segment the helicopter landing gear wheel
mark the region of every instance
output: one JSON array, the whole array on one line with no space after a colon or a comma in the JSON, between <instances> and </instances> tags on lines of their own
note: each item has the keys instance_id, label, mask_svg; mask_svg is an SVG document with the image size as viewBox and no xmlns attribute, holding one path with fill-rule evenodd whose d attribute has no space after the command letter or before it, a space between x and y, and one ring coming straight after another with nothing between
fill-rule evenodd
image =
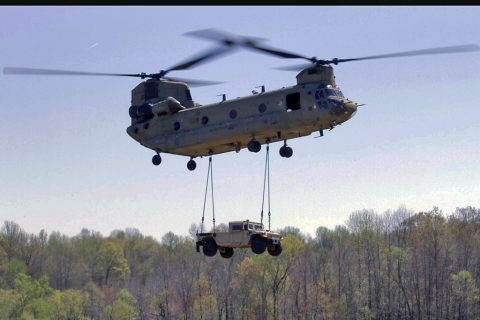
<instances>
[{"instance_id":1,"label":"helicopter landing gear wheel","mask_svg":"<svg viewBox=\"0 0 480 320\"><path fill-rule=\"evenodd\" d=\"M261 149L261 144L257 141L253 139L252 140L248 142L247 147L250 152L253 152L258 153Z\"/></svg>"},{"instance_id":2,"label":"helicopter landing gear wheel","mask_svg":"<svg viewBox=\"0 0 480 320\"><path fill-rule=\"evenodd\" d=\"M286 141L285 141L283 146L280 148L279 153L281 157L290 158L293 154L293 149L290 147L286 145Z\"/></svg>"},{"instance_id":3,"label":"helicopter landing gear wheel","mask_svg":"<svg viewBox=\"0 0 480 320\"><path fill-rule=\"evenodd\" d=\"M293 149L290 147L286 147L285 152L285 156L286 158L290 158L293 154Z\"/></svg>"},{"instance_id":4,"label":"helicopter landing gear wheel","mask_svg":"<svg viewBox=\"0 0 480 320\"><path fill-rule=\"evenodd\" d=\"M191 159L187 162L187 166L188 170L192 171L195 170L196 166L196 162L192 159Z\"/></svg>"},{"instance_id":5,"label":"helicopter landing gear wheel","mask_svg":"<svg viewBox=\"0 0 480 320\"><path fill-rule=\"evenodd\" d=\"M159 154L158 153L152 157L152 163L156 166L158 166L161 162L162 160Z\"/></svg>"}]
</instances>

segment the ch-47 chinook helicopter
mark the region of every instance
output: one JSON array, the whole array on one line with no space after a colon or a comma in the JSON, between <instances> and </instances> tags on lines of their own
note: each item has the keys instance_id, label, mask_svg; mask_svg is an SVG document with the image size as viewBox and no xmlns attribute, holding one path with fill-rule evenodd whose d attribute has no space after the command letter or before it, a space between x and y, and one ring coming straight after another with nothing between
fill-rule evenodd
<instances>
[{"instance_id":1,"label":"ch-47 chinook helicopter","mask_svg":"<svg viewBox=\"0 0 480 320\"><path fill-rule=\"evenodd\" d=\"M140 144L155 151L152 161L153 165L159 165L161 161L160 153L188 156L187 168L193 171L196 167L195 158L233 151L238 152L245 147L252 152L260 152L262 144L283 141L283 145L279 150L280 156L290 158L294 151L287 144L287 140L309 135L317 130L323 137L323 130L330 129L350 119L357 111L358 104L344 96L336 84L332 64L354 61L388 58L479 51L480 47L474 44L434 48L345 59L334 58L329 60L319 59L266 46L261 43L264 39L247 37L230 34L214 29L189 32L188 35L215 41L220 45L209 51L158 73L150 74L120 74L10 67L4 69L4 74L86 75L139 77L146 80L137 85L132 91L130 109L131 124L127 129L127 133ZM260 93L234 99L224 99L220 102L203 105L193 101L188 86L216 84L219 82L202 81L165 77L170 71L187 69L241 47L289 59L304 59L310 62L299 66L282 68L286 70L302 70L296 75L297 84L266 92L263 86Z\"/></svg>"}]
</instances>

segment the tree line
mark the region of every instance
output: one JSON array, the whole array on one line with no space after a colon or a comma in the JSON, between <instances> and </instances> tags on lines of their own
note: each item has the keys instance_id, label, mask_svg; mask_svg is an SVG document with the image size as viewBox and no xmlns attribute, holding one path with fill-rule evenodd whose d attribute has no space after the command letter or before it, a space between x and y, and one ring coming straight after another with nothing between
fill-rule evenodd
<instances>
[{"instance_id":1,"label":"tree line","mask_svg":"<svg viewBox=\"0 0 480 320\"><path fill-rule=\"evenodd\" d=\"M381 213L366 209L352 212L345 224L334 228L318 227L313 237L292 226L277 230L284 235L282 255L275 257L266 254L256 255L248 249L236 249L232 258L225 259L217 255L211 259L195 251L195 233L197 226L193 224L187 236L174 235L171 231L159 240L141 234L138 229L115 230L107 238L97 232L85 229L72 238L57 232L29 234L13 221L5 221L0 231L0 319L63 319L76 320L99 319L119 320L130 319L399 319L480 319L480 295L477 284L480 278L480 210L473 207L458 208L450 214L444 214L437 206L427 212L416 212L400 207ZM227 227L221 224L216 230Z\"/></svg>"}]
</instances>

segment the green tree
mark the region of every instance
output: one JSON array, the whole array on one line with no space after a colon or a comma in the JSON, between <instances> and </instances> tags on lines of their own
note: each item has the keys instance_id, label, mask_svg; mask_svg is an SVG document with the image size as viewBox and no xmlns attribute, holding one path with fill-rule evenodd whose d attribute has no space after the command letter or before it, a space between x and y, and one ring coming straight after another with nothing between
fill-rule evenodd
<instances>
[{"instance_id":1,"label":"green tree","mask_svg":"<svg viewBox=\"0 0 480 320\"><path fill-rule=\"evenodd\" d=\"M21 296L17 291L9 289L9 290L0 289L0 320L8 320L18 318L21 312Z\"/></svg>"},{"instance_id":2,"label":"green tree","mask_svg":"<svg viewBox=\"0 0 480 320\"><path fill-rule=\"evenodd\" d=\"M122 281L126 279L129 274L129 269L127 260L125 259L123 250L121 246L117 243L111 240L108 240L101 245L100 252L101 264L103 272L104 285L109 285L112 280L112 278L116 280Z\"/></svg>"},{"instance_id":3,"label":"green tree","mask_svg":"<svg viewBox=\"0 0 480 320\"><path fill-rule=\"evenodd\" d=\"M28 236L25 232L19 225L12 221L5 221L3 226L0 230L0 235L2 238L5 246L5 250L9 260L15 256L21 258L21 254L26 246L28 240Z\"/></svg>"},{"instance_id":4,"label":"green tree","mask_svg":"<svg viewBox=\"0 0 480 320\"><path fill-rule=\"evenodd\" d=\"M100 233L83 228L80 234L71 239L72 245L74 249L75 255L78 259L76 265L76 275L75 273L76 281L80 287L91 281L94 281L98 286L102 286L104 283L104 277L103 260L101 256L101 249L102 245L105 241Z\"/></svg>"},{"instance_id":5,"label":"green tree","mask_svg":"<svg viewBox=\"0 0 480 320\"><path fill-rule=\"evenodd\" d=\"M69 289L64 291L55 290L49 299L51 307L51 315L52 319L59 320L79 320L83 319L86 314L86 308L88 303L89 297L88 293L73 289Z\"/></svg>"},{"instance_id":6,"label":"green tree","mask_svg":"<svg viewBox=\"0 0 480 320\"><path fill-rule=\"evenodd\" d=\"M103 315L103 319L108 320L135 320L140 319L138 310L137 301L126 289L121 289L118 293L113 303L108 305L104 308Z\"/></svg>"},{"instance_id":7,"label":"green tree","mask_svg":"<svg viewBox=\"0 0 480 320\"><path fill-rule=\"evenodd\" d=\"M23 273L19 273L15 278L14 283L14 288L19 296L19 302L17 306L18 307L15 313L20 315L21 318L49 319L50 307L45 299L52 291L48 284L48 279L46 276L42 276L38 281Z\"/></svg>"},{"instance_id":8,"label":"green tree","mask_svg":"<svg viewBox=\"0 0 480 320\"><path fill-rule=\"evenodd\" d=\"M473 309L475 304L480 301L479 296L479 291L475 284L475 280L472 276L471 273L466 270L462 270L455 274L452 274L450 278L452 289L453 294L455 299L456 313L457 319L474 319L473 314Z\"/></svg>"},{"instance_id":9,"label":"green tree","mask_svg":"<svg viewBox=\"0 0 480 320\"><path fill-rule=\"evenodd\" d=\"M21 306L25 307L28 302L38 298L44 298L52 292L52 288L49 287L48 283L48 279L46 276L42 276L39 280L34 280L29 276L20 272L16 277L14 283L14 289L20 294L21 300Z\"/></svg>"},{"instance_id":10,"label":"green tree","mask_svg":"<svg viewBox=\"0 0 480 320\"><path fill-rule=\"evenodd\" d=\"M0 287L9 288L13 288L15 279L17 275L21 273L26 274L28 271L28 269L24 262L14 257L9 260L4 260L1 266L0 273Z\"/></svg>"},{"instance_id":11,"label":"green tree","mask_svg":"<svg viewBox=\"0 0 480 320\"><path fill-rule=\"evenodd\" d=\"M72 242L70 238L65 235L62 235L58 232L52 232L49 237L46 250L48 254L47 263L46 261L47 269L46 271L53 287L57 289L66 289L70 287L73 268L75 264Z\"/></svg>"}]
</instances>

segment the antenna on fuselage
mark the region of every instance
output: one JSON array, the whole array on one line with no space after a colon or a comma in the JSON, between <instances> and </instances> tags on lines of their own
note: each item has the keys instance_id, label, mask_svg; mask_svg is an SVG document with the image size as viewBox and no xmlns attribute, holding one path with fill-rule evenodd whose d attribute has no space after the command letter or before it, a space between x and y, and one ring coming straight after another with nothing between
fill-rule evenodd
<instances>
[{"instance_id":1,"label":"antenna on fuselage","mask_svg":"<svg viewBox=\"0 0 480 320\"><path fill-rule=\"evenodd\" d=\"M219 95L216 96L222 96L222 102L225 101L226 101L226 94L223 94Z\"/></svg>"},{"instance_id":2,"label":"antenna on fuselage","mask_svg":"<svg viewBox=\"0 0 480 320\"><path fill-rule=\"evenodd\" d=\"M254 88L261 88L261 93L264 93L265 91L265 85L260 85L262 86L258 86Z\"/></svg>"}]
</instances>

